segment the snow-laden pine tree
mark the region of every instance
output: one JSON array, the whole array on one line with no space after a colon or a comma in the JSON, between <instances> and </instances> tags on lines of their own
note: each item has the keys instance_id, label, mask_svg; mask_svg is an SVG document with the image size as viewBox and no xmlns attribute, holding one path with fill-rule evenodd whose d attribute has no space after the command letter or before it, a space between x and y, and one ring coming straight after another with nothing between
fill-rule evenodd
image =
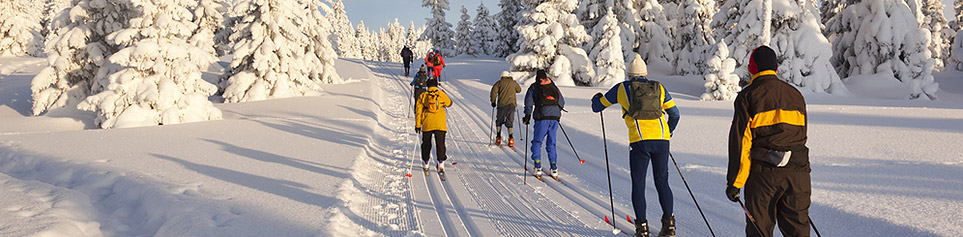
<instances>
[{"instance_id":1,"label":"snow-laden pine tree","mask_svg":"<svg viewBox=\"0 0 963 237\"><path fill-rule=\"evenodd\" d=\"M379 61L392 62L401 62L402 60L400 53L406 41L405 30L396 18L393 22L389 22L388 27L380 36L379 40L381 44L380 48L382 57Z\"/></svg>"},{"instance_id":2,"label":"snow-laden pine tree","mask_svg":"<svg viewBox=\"0 0 963 237\"><path fill-rule=\"evenodd\" d=\"M600 86L604 88L610 87L625 80L625 73L626 67L622 50L621 27L611 7L609 7L605 14L593 29L592 34L593 38L596 38L598 43L594 45L589 54L590 58L594 59L597 72L596 76L589 84L593 86Z\"/></svg>"},{"instance_id":3,"label":"snow-laden pine tree","mask_svg":"<svg viewBox=\"0 0 963 237\"><path fill-rule=\"evenodd\" d=\"M700 97L705 101L716 101L714 100L729 101L734 100L742 88L739 84L740 80L739 76L734 74L737 64L735 60L729 55L728 46L723 42L719 42L711 46L713 47L709 50L714 54L706 63L708 74L704 75L706 92Z\"/></svg>"},{"instance_id":4,"label":"snow-laden pine tree","mask_svg":"<svg viewBox=\"0 0 963 237\"><path fill-rule=\"evenodd\" d=\"M440 52L443 55L453 55L455 47L455 42L453 41L454 33L452 30L452 25L445 20L446 13L445 11L450 9L449 4L449 0L423 0L422 5L431 9L432 17L427 19L427 28L421 37L423 39L428 39L431 43L436 51Z\"/></svg>"},{"instance_id":5,"label":"snow-laden pine tree","mask_svg":"<svg viewBox=\"0 0 963 237\"><path fill-rule=\"evenodd\" d=\"M672 30L673 24L667 20L664 10L657 0L643 0L639 2L638 11L638 17L641 31L637 32L636 37L638 37L639 44L637 53L640 54L647 64L667 64L675 61L675 53L672 46Z\"/></svg>"},{"instance_id":6,"label":"snow-laden pine tree","mask_svg":"<svg viewBox=\"0 0 963 237\"><path fill-rule=\"evenodd\" d=\"M536 70L546 70L557 85L579 85L590 86L595 74L592 64L581 45L591 39L572 11L577 7L577 1L565 0L526 0L522 2L526 10L521 14L524 18L517 28L521 37L520 48L518 52L509 56L507 60L511 64L511 71L529 73L520 82L527 84L533 83Z\"/></svg>"},{"instance_id":7,"label":"snow-laden pine tree","mask_svg":"<svg viewBox=\"0 0 963 237\"><path fill-rule=\"evenodd\" d=\"M78 105L79 109L97 113L95 123L104 129L115 128L173 124L221 119L221 113L207 98L217 92L217 87L201 78L201 69L215 62L216 58L205 49L194 46L188 40L198 27L192 22L193 15L189 8L195 7L198 2L187 0L170 0L162 1L140 0L130 0L140 14L127 20L130 24L128 28L111 33L106 39L110 47L121 48L108 58L110 65L101 73L107 73L106 77L95 82L94 87L102 91L88 97Z\"/></svg>"},{"instance_id":8,"label":"snow-laden pine tree","mask_svg":"<svg viewBox=\"0 0 963 237\"><path fill-rule=\"evenodd\" d=\"M427 53L427 51L433 47L429 40L425 39L420 39L420 37L427 28L423 25L419 28L415 28L412 21L408 30L408 42L410 42L409 46L414 54L414 58L415 62L411 67L417 67L423 64L424 60L418 60L423 58Z\"/></svg>"},{"instance_id":9,"label":"snow-laden pine tree","mask_svg":"<svg viewBox=\"0 0 963 237\"><path fill-rule=\"evenodd\" d=\"M850 30L843 32L833 43L834 59L841 63L836 66L842 77L876 74L879 80L897 80L907 86L909 92L907 97L913 99L925 97L935 100L938 87L931 74L935 63L928 49L930 36L929 32L920 28L915 15L903 0L864 0L849 6L837 15L839 27Z\"/></svg>"},{"instance_id":10,"label":"snow-laden pine tree","mask_svg":"<svg viewBox=\"0 0 963 237\"><path fill-rule=\"evenodd\" d=\"M714 30L715 39L725 43L729 48L728 52L729 56L735 60L737 64L735 69L737 75L748 75L747 65L751 51L760 46L765 45L770 45L772 34L772 10L773 0L727 0L713 18L711 25ZM745 81L750 78L744 78Z\"/></svg>"},{"instance_id":11,"label":"snow-laden pine tree","mask_svg":"<svg viewBox=\"0 0 963 237\"><path fill-rule=\"evenodd\" d=\"M824 27L824 34L828 38L832 39L833 37L840 29L830 30L829 26L833 24L832 22L836 15L844 9L850 5L856 2L856 0L823 0L820 5L819 11L820 11L821 20L820 21Z\"/></svg>"},{"instance_id":12,"label":"snow-laden pine tree","mask_svg":"<svg viewBox=\"0 0 963 237\"><path fill-rule=\"evenodd\" d=\"M466 8L462 5L460 12L461 12L460 21L457 23L458 25L455 30L455 55L461 55L466 54L472 56L477 56L478 52L478 45L474 45L471 38L473 33L472 24L470 20L470 16Z\"/></svg>"},{"instance_id":13,"label":"snow-laden pine tree","mask_svg":"<svg viewBox=\"0 0 963 237\"><path fill-rule=\"evenodd\" d=\"M520 0L500 0L499 7L500 5L501 11L496 16L496 20L498 23L498 28L499 34L494 55L498 57L506 57L511 54L518 52L518 41L520 37L516 27L519 21L519 16L523 8Z\"/></svg>"},{"instance_id":14,"label":"snow-laden pine tree","mask_svg":"<svg viewBox=\"0 0 963 237\"><path fill-rule=\"evenodd\" d=\"M953 22L952 27L956 33L952 41L951 50L951 66L958 70L963 71L963 0L954 0L954 8L956 16Z\"/></svg>"},{"instance_id":15,"label":"snow-laden pine tree","mask_svg":"<svg viewBox=\"0 0 963 237\"><path fill-rule=\"evenodd\" d=\"M366 27L362 19L357 26L355 37L356 41L358 42L360 58L358 59L371 60L376 60L377 51L378 51L374 41L371 33Z\"/></svg>"},{"instance_id":16,"label":"snow-laden pine tree","mask_svg":"<svg viewBox=\"0 0 963 237\"><path fill-rule=\"evenodd\" d=\"M318 2L313 0L283 1L241 0L234 9L248 15L239 22L231 38L235 43L234 59L231 64L231 73L223 97L229 103L311 95L319 95L321 90L320 83L338 83L342 81L332 69L336 55L330 45L326 32L331 32L319 11Z\"/></svg>"},{"instance_id":17,"label":"snow-laden pine tree","mask_svg":"<svg viewBox=\"0 0 963 237\"><path fill-rule=\"evenodd\" d=\"M48 50L45 46L47 42L55 38L59 35L54 29L62 29L62 26L56 26L54 22L66 22L63 20L55 21L55 18L60 17L69 17L69 14L60 14L62 13L71 6L70 0L47 0L45 8L42 15L41 24L42 29L40 30L40 34L43 39L44 44L43 46L44 53Z\"/></svg>"},{"instance_id":18,"label":"snow-laden pine tree","mask_svg":"<svg viewBox=\"0 0 963 237\"><path fill-rule=\"evenodd\" d=\"M941 0L923 0L921 11L923 18L921 24L921 28L930 32L931 38L928 48L934 60L934 70L942 70L948 57L953 32L947 31L948 26L947 21L943 14L944 5Z\"/></svg>"},{"instance_id":19,"label":"snow-laden pine tree","mask_svg":"<svg viewBox=\"0 0 963 237\"><path fill-rule=\"evenodd\" d=\"M478 54L489 55L494 55L498 33L495 22L491 17L488 9L482 2L476 10L476 14L473 28L472 39L473 43L471 44L478 46Z\"/></svg>"},{"instance_id":20,"label":"snow-laden pine tree","mask_svg":"<svg viewBox=\"0 0 963 237\"><path fill-rule=\"evenodd\" d=\"M360 44L356 37L356 33L355 28L348 18L344 5L342 0L327 0L333 10L327 14L328 20L332 25L334 33L331 37L334 38L332 41L335 50L342 58L362 58Z\"/></svg>"},{"instance_id":21,"label":"snow-laden pine tree","mask_svg":"<svg viewBox=\"0 0 963 237\"><path fill-rule=\"evenodd\" d=\"M686 75L697 74L701 75L706 74L708 68L706 64L709 59L714 56L711 50L716 41L713 35L711 26L712 16L718 11L715 4L715 0L684 0L678 8L679 21L678 36L674 37L676 41L674 46L678 47L676 60L673 64L675 67L675 71L681 75Z\"/></svg>"},{"instance_id":22,"label":"snow-laden pine tree","mask_svg":"<svg viewBox=\"0 0 963 237\"><path fill-rule=\"evenodd\" d=\"M20 56L24 55L37 56L41 56L43 52L43 45L44 37L41 36L42 24L41 26L42 15L38 14L37 7L38 3L34 0L7 0L5 1L0 1L0 29L0 56Z\"/></svg>"},{"instance_id":23,"label":"snow-laden pine tree","mask_svg":"<svg viewBox=\"0 0 963 237\"><path fill-rule=\"evenodd\" d=\"M108 64L107 58L119 49L111 46L107 43L106 36L117 31L127 28L129 19L138 14L129 1L118 1L109 3L99 0L78 0L72 7L62 12L61 17L56 17L52 23L56 27L51 30L60 34L47 41L49 66L40 71L31 82L32 111L33 115L39 115L51 109L63 107L67 105L75 105L88 96L103 91L103 85L94 86L95 81L106 76L100 72L102 66Z\"/></svg>"},{"instance_id":24,"label":"snow-laden pine tree","mask_svg":"<svg viewBox=\"0 0 963 237\"><path fill-rule=\"evenodd\" d=\"M213 56L218 56L225 54L217 45L227 44L228 38L224 37L230 34L218 34L225 29L225 15L228 10L227 2L223 0L201 0L196 2L196 6L192 6L194 17L194 24L198 26L189 41L193 45L205 50Z\"/></svg>"},{"instance_id":25,"label":"snow-laden pine tree","mask_svg":"<svg viewBox=\"0 0 963 237\"><path fill-rule=\"evenodd\" d=\"M604 17L608 9L615 5L615 0L585 0L579 1L579 5L575 12L578 17L581 24L587 29L592 29L599 25L599 21ZM593 40L594 42L587 44L587 51L589 50L597 44L598 39L593 36Z\"/></svg>"},{"instance_id":26,"label":"snow-laden pine tree","mask_svg":"<svg viewBox=\"0 0 963 237\"><path fill-rule=\"evenodd\" d=\"M822 33L816 6L805 0L774 0L774 5L772 23L772 41L770 46L776 53L779 63L778 78L796 86L802 90L807 90L813 92L825 92L835 94L847 94L848 91L835 70L831 62L832 54L832 46Z\"/></svg>"}]
</instances>

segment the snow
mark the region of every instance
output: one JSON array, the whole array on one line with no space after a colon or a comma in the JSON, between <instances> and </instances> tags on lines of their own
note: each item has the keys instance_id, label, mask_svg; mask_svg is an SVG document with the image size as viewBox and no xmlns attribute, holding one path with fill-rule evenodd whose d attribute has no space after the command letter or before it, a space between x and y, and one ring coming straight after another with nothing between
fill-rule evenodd
<instances>
[{"instance_id":1,"label":"snow","mask_svg":"<svg viewBox=\"0 0 963 237\"><path fill-rule=\"evenodd\" d=\"M561 123L585 164L580 165L567 141L559 137L559 166L564 184L549 179L544 182L522 175L525 129L516 128L517 148L487 147L490 112L488 89L510 65L495 57L446 57L449 64L441 85L456 103L449 111L447 181L441 182L434 173L426 178L417 167L417 137L412 131L410 90L400 64L355 60L338 60L337 71L348 83L323 85L327 95L238 103L214 103L225 114L222 120L159 126L104 130L95 129L92 114L67 107L55 109L39 117L30 116L30 79L44 67L44 58L0 58L0 167L0 208L0 236L418 236L465 235L488 236L611 236L612 229L602 218L610 214L605 160L598 114L590 112L590 96L608 88L560 86L568 101ZM845 81L853 94L844 96L807 92L813 187L811 216L819 231L827 236L963 236L963 182L963 148L958 144L963 138L963 80L963 71L934 72L940 100L904 100L906 86L885 84L863 90L861 84L880 84L869 75ZM745 231L742 208L724 198L726 136L731 118L731 102L701 101L705 81L699 76L670 76L674 70L669 64L649 64L650 79L659 80L672 93L683 117L672 141L673 155L717 236L739 236ZM631 211L626 132L617 109L604 113L617 226L629 235L634 231L622 218ZM670 168L679 236L708 236L709 232L674 168ZM654 187L648 185L649 222L656 231L660 227Z\"/></svg>"}]
</instances>

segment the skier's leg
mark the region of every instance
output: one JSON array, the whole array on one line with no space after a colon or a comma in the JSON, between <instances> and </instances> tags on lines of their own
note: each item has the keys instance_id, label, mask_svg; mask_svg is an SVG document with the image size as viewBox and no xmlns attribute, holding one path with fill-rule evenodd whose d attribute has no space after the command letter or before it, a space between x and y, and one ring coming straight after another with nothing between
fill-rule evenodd
<instances>
[{"instance_id":1,"label":"skier's leg","mask_svg":"<svg viewBox=\"0 0 963 237\"><path fill-rule=\"evenodd\" d=\"M543 140L544 140L548 130L547 129L545 123L546 120L539 120L535 121L533 136L531 141L532 147L531 146L532 157L531 155L532 160L537 162L536 169L541 167L540 160L541 162L541 151Z\"/></svg>"},{"instance_id":2,"label":"skier's leg","mask_svg":"<svg viewBox=\"0 0 963 237\"><path fill-rule=\"evenodd\" d=\"M771 210L775 205L775 197L779 196L778 183L778 179L769 167L764 167L760 164L752 164L744 189L745 204L748 212L755 220L757 227L767 236L772 236L775 225L775 210ZM747 217L746 235L750 237L756 237L761 236Z\"/></svg>"},{"instance_id":3,"label":"skier's leg","mask_svg":"<svg viewBox=\"0 0 963 237\"><path fill-rule=\"evenodd\" d=\"M668 153L669 149L669 141L659 140L655 140L653 141L643 141L647 144L646 148L649 152L651 159L654 182L658 193L659 199L663 213L663 217L667 217L673 215L673 195L668 182L668 173L669 157Z\"/></svg>"},{"instance_id":4,"label":"skier's leg","mask_svg":"<svg viewBox=\"0 0 963 237\"><path fill-rule=\"evenodd\" d=\"M649 158L643 147L642 142L630 143L629 159L630 167L630 173L632 184L632 192L631 196L634 210L637 222L644 222L648 220L645 214L646 209L645 192L645 180L647 169L649 162Z\"/></svg>"},{"instance_id":5,"label":"skier's leg","mask_svg":"<svg viewBox=\"0 0 963 237\"><path fill-rule=\"evenodd\" d=\"M422 152L422 159L425 163L426 162L430 160L431 148L432 147L431 142L432 132L424 132L423 130L422 138L422 142L421 146Z\"/></svg>"},{"instance_id":6,"label":"skier's leg","mask_svg":"<svg viewBox=\"0 0 963 237\"><path fill-rule=\"evenodd\" d=\"M439 163L443 162L448 159L447 158L446 149L445 143L446 131L434 131L436 144L436 154L438 158Z\"/></svg>"},{"instance_id":7,"label":"skier's leg","mask_svg":"<svg viewBox=\"0 0 963 237\"><path fill-rule=\"evenodd\" d=\"M802 172L786 173L786 192L779 200L776 207L778 225L780 230L784 236L810 236L810 225L809 212L811 192L811 178L809 173Z\"/></svg>"},{"instance_id":8,"label":"skier's leg","mask_svg":"<svg viewBox=\"0 0 963 237\"><path fill-rule=\"evenodd\" d=\"M549 158L550 164L552 164L552 169L557 169L556 165L557 159L556 137L559 124L559 121L555 120L545 120L547 123L547 131L545 143L546 145L545 149L547 154Z\"/></svg>"}]
</instances>

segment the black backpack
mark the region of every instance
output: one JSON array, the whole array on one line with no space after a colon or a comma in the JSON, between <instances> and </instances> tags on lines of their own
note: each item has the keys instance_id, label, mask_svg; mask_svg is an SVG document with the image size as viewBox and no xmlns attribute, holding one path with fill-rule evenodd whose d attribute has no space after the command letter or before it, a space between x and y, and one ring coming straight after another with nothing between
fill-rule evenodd
<instances>
[{"instance_id":1,"label":"black backpack","mask_svg":"<svg viewBox=\"0 0 963 237\"><path fill-rule=\"evenodd\" d=\"M415 86L421 88L427 88L427 78L426 73L423 73L419 72L415 81Z\"/></svg>"},{"instance_id":2,"label":"black backpack","mask_svg":"<svg viewBox=\"0 0 963 237\"><path fill-rule=\"evenodd\" d=\"M439 54L436 54L432 55L432 62L434 66L440 66L441 64L441 59Z\"/></svg>"},{"instance_id":3,"label":"black backpack","mask_svg":"<svg viewBox=\"0 0 963 237\"><path fill-rule=\"evenodd\" d=\"M558 106L559 104L560 92L557 86L553 82L545 85L536 84L536 91L534 100L536 108L540 108L544 106Z\"/></svg>"},{"instance_id":4,"label":"black backpack","mask_svg":"<svg viewBox=\"0 0 963 237\"><path fill-rule=\"evenodd\" d=\"M624 112L624 116L628 116L637 120L649 120L661 118L663 114L661 95L661 84L656 81L650 81L644 82L632 81L630 85L631 93L629 96L629 109Z\"/></svg>"}]
</instances>

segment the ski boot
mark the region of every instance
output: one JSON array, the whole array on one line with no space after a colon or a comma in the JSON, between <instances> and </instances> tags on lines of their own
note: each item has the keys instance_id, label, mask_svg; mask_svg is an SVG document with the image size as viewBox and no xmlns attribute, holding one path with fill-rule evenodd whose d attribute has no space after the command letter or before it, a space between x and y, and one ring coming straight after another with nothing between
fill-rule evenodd
<instances>
[{"instance_id":1,"label":"ski boot","mask_svg":"<svg viewBox=\"0 0 963 237\"><path fill-rule=\"evenodd\" d=\"M508 146L513 148L514 146L514 139L511 137L509 137L508 142Z\"/></svg>"},{"instance_id":2,"label":"ski boot","mask_svg":"<svg viewBox=\"0 0 963 237\"><path fill-rule=\"evenodd\" d=\"M667 217L663 217L661 220L662 224L662 228L659 234L660 237L674 237L675 235L675 228L676 230L674 215L672 215Z\"/></svg>"},{"instance_id":3,"label":"ski boot","mask_svg":"<svg viewBox=\"0 0 963 237\"><path fill-rule=\"evenodd\" d=\"M538 167L540 168L535 168L534 175L535 176L540 179L543 174L542 168Z\"/></svg>"},{"instance_id":4,"label":"ski boot","mask_svg":"<svg viewBox=\"0 0 963 237\"><path fill-rule=\"evenodd\" d=\"M553 179L558 179L559 174L557 169L551 169L551 171L550 175L551 175Z\"/></svg>"},{"instance_id":5,"label":"ski boot","mask_svg":"<svg viewBox=\"0 0 963 237\"><path fill-rule=\"evenodd\" d=\"M439 173L440 172L444 172L444 165L442 161L438 161L436 167Z\"/></svg>"},{"instance_id":6,"label":"ski boot","mask_svg":"<svg viewBox=\"0 0 963 237\"><path fill-rule=\"evenodd\" d=\"M495 141L495 145L500 145L502 140L503 139L499 136L497 137L496 137Z\"/></svg>"},{"instance_id":7,"label":"ski boot","mask_svg":"<svg viewBox=\"0 0 963 237\"><path fill-rule=\"evenodd\" d=\"M635 222L636 232L635 236L638 237L647 237L650 235L648 227L647 221L645 221L639 222L636 218Z\"/></svg>"}]
</instances>

